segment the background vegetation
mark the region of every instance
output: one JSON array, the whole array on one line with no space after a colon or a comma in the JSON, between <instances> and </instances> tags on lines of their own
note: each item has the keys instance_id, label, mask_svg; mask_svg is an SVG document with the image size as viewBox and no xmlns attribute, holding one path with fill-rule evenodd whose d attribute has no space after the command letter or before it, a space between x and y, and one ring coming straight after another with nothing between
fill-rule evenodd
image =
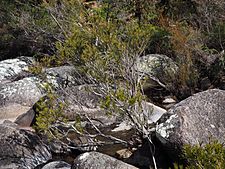
<instances>
[{"instance_id":1,"label":"background vegetation","mask_svg":"<svg viewBox=\"0 0 225 169\"><path fill-rule=\"evenodd\" d=\"M126 31L131 34L123 35L126 39L133 38L131 30L126 30L125 26L128 24L134 24L139 25L142 30L151 34L151 37L146 37L145 41L148 41L140 56L153 53L164 54L172 59L177 64L179 68L176 75L172 80L173 84L167 84L167 92L171 93L179 99L183 99L198 91L205 90L201 85L202 79L209 79L210 85L206 88L213 87L218 87L221 82L221 78L224 74L223 63L224 58L222 53L225 43L225 27L224 23L225 17L224 11L225 3L223 0L204 1L198 0L193 0L189 1L183 0L166 0L158 1L130 0L116 1L118 0L92 1L78 1L74 0L68 1L50 0L46 1L38 0L31 0L27 1L19 0L14 1L8 0L2 0L0 6L1 10L0 21L0 59L13 58L22 55L36 56L39 59L45 57L51 59L51 65L60 64L74 63L83 62L79 55L83 52L81 48L85 48L86 52L90 49L86 48L84 41L91 43L91 40L100 32L90 32L85 34L84 31L78 28L82 26L76 23L83 24L85 30L90 26L89 22L97 28L99 25L100 31L106 28L108 23L108 32L112 32L116 29L121 34ZM103 48L109 42L105 41L99 48ZM81 40L80 44L73 40L77 38ZM96 33L91 36L89 36L91 33Z\"/></svg>"},{"instance_id":2,"label":"background vegetation","mask_svg":"<svg viewBox=\"0 0 225 169\"><path fill-rule=\"evenodd\" d=\"M210 141L208 144L204 145L188 146L190 145L185 146L185 156L188 160L188 164L189 164L187 168L190 169L202 169L200 168L208 169L206 168L217 169L224 168L225 166L225 149L223 144L219 143L216 141Z\"/></svg>"},{"instance_id":3,"label":"background vegetation","mask_svg":"<svg viewBox=\"0 0 225 169\"><path fill-rule=\"evenodd\" d=\"M149 54L163 54L169 57L178 67L175 76L169 76L164 87L160 86L162 90L174 96L180 101L196 92L215 87L221 87L223 77L225 72L224 67L225 25L225 0L151 0L113 0L91 1L67 0L0 0L0 60L17 57L23 55L32 56L41 61L47 66L51 67L61 65L74 65L81 75L85 78L84 83L95 84L103 90L96 91L102 98L101 106L110 113L119 112L127 117L135 124L139 132L148 135L149 126L146 123L146 110L142 103L146 99L146 95L155 101L143 88L143 84L148 80L143 75L136 72L136 65L137 59ZM214 153L214 149L210 147L201 150L194 146L192 152L187 150L187 155L194 159L197 165L204 165L196 157L200 156L201 160L205 158L204 151ZM43 110L39 117L38 123L41 129L48 128L52 121L46 121L47 114L50 110L55 117L53 108L46 109L44 104L40 108ZM218 159L213 156L212 159L216 165L223 165L223 159ZM222 149L219 145L215 144L216 152L218 147ZM145 115L141 117L136 113L141 113ZM61 112L62 106L57 109ZM204 85L206 80L209 85Z\"/></svg>"}]
</instances>

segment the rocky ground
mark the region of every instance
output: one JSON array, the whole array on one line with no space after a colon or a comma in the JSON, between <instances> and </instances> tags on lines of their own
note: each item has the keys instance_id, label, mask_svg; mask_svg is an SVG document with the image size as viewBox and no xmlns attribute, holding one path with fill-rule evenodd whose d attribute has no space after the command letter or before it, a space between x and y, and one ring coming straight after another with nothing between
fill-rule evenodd
<instances>
[{"instance_id":1,"label":"rocky ground","mask_svg":"<svg viewBox=\"0 0 225 169\"><path fill-rule=\"evenodd\" d=\"M29 169L33 168L50 169L63 169L76 168L80 169L89 168L110 168L124 169L147 168L152 165L151 157L148 144L140 140L137 134L130 124L116 116L108 116L100 108L98 104L98 96L88 93L84 85L79 84L76 78L76 72L72 66L64 66L44 69L45 81L39 76L29 71L29 67L32 67L35 63L34 59L27 57L20 57L16 59L9 59L0 62L0 151L0 168L3 169ZM167 168L179 157L183 144L207 143L209 137L212 137L222 142L225 131L225 91L218 89L210 89L196 94L178 103L169 95L164 95L159 105L164 106L162 108L151 103L146 103L153 112L149 118L149 123L153 125L153 134L152 139L155 146L155 155L157 164L159 168ZM59 100L63 100L67 105L64 113L70 122L75 118L77 114L89 117L81 125L87 128L89 135L84 135L78 132L67 135L70 140L59 141L54 139L50 141L43 136L36 133L32 126L35 122L38 113L36 109L38 102L46 96L46 92L42 86L47 82L52 85L59 97ZM157 55L144 57L147 67L141 60L139 66L139 71L145 72L156 71L146 60L156 61L164 56ZM170 62L169 69L172 72L176 70L176 65ZM152 79L156 85L161 85L157 79ZM94 135L97 133L99 136L93 139L90 135ZM68 126L64 131L69 130L71 126ZM96 126L99 130L98 132L94 131ZM80 102L85 103L80 106ZM162 79L165 77L158 77Z\"/></svg>"}]
</instances>

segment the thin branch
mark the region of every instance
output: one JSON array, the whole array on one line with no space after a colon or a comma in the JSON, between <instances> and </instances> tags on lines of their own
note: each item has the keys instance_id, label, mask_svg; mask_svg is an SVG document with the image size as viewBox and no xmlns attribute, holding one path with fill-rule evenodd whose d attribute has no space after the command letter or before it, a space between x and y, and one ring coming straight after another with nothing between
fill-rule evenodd
<instances>
[{"instance_id":1,"label":"thin branch","mask_svg":"<svg viewBox=\"0 0 225 169\"><path fill-rule=\"evenodd\" d=\"M65 37L68 38L68 36L66 32L63 28L61 24L59 23L57 19L51 12L52 11L49 11L50 15L56 23L58 26L62 31L63 32Z\"/></svg>"}]
</instances>

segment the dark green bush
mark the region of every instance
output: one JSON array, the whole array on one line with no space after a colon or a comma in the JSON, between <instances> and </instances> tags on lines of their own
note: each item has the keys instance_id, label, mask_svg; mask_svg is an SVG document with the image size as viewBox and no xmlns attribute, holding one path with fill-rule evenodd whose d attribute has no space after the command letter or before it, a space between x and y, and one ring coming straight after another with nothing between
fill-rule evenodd
<instances>
[{"instance_id":1,"label":"dark green bush","mask_svg":"<svg viewBox=\"0 0 225 169\"><path fill-rule=\"evenodd\" d=\"M217 141L213 141L205 145L201 145L191 146L189 145L185 146L184 151L185 158L188 160L188 166L185 168L190 169L221 169L225 168L225 150L224 145L220 143Z\"/></svg>"},{"instance_id":2,"label":"dark green bush","mask_svg":"<svg viewBox=\"0 0 225 169\"><path fill-rule=\"evenodd\" d=\"M38 131L48 135L50 138L55 137L60 137L62 136L58 129L56 125L58 123L67 121L65 115L62 113L64 113L65 103L64 103L58 99L58 95L54 93L50 86L51 85L46 84L44 87L45 91L46 89L48 93L45 97L42 97L35 105L35 112L37 112L36 119L35 123L33 127Z\"/></svg>"},{"instance_id":3,"label":"dark green bush","mask_svg":"<svg viewBox=\"0 0 225 169\"><path fill-rule=\"evenodd\" d=\"M2 0L0 3L0 49L0 53L1 57L0 60L17 57L22 55L26 55L30 56L37 55L53 54L55 49L54 44L57 40L64 39L58 26L53 20L49 13L48 9L39 2L37 1L21 1L23 0L14 1Z\"/></svg>"},{"instance_id":4,"label":"dark green bush","mask_svg":"<svg viewBox=\"0 0 225 169\"><path fill-rule=\"evenodd\" d=\"M216 23L211 32L207 34L208 38L206 38L207 42L206 40L206 46L207 44L208 48L213 49L220 51L225 49L225 23L223 22L219 23Z\"/></svg>"}]
</instances>

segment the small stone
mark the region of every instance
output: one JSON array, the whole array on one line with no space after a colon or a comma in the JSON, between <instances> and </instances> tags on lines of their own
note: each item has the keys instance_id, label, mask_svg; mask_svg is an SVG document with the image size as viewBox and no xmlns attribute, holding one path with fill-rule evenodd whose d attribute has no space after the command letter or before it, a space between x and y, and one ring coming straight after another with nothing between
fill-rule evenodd
<instances>
[{"instance_id":1,"label":"small stone","mask_svg":"<svg viewBox=\"0 0 225 169\"><path fill-rule=\"evenodd\" d=\"M174 98L168 97L170 98L165 98L162 102L163 104L167 104L176 103L176 100L172 99Z\"/></svg>"},{"instance_id":2,"label":"small stone","mask_svg":"<svg viewBox=\"0 0 225 169\"><path fill-rule=\"evenodd\" d=\"M120 159L124 159L128 158L133 154L131 150L127 149L120 149L122 150L118 150L116 153L116 156Z\"/></svg>"},{"instance_id":3,"label":"small stone","mask_svg":"<svg viewBox=\"0 0 225 169\"><path fill-rule=\"evenodd\" d=\"M115 128L111 131L114 132L122 131L129 130L133 127L127 123L129 122L124 121L118 125L119 126Z\"/></svg>"},{"instance_id":4,"label":"small stone","mask_svg":"<svg viewBox=\"0 0 225 169\"><path fill-rule=\"evenodd\" d=\"M133 166L116 159L107 155L101 153L95 152L87 152L83 154L82 154L76 158L72 167L72 169L137 169L137 168Z\"/></svg>"}]
</instances>

